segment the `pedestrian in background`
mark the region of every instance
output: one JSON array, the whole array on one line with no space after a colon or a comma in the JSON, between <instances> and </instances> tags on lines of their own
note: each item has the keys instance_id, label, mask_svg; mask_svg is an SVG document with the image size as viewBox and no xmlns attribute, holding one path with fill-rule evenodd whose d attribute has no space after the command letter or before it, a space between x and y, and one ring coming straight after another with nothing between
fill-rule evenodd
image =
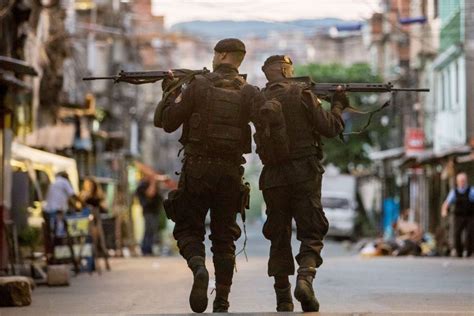
<instances>
[{"instance_id":1,"label":"pedestrian in background","mask_svg":"<svg viewBox=\"0 0 474 316\"><path fill-rule=\"evenodd\" d=\"M80 197L83 202L87 205L97 208L102 213L107 213L107 209L105 205L105 196L103 191L101 187L93 178L88 177L84 179L82 191L80 193Z\"/></svg>"},{"instance_id":2,"label":"pedestrian in background","mask_svg":"<svg viewBox=\"0 0 474 316\"><path fill-rule=\"evenodd\" d=\"M67 172L58 172L55 181L49 185L46 197L46 204L43 213L45 223L44 227L45 231L45 245L47 253L51 253L53 245L52 244L53 237L56 235L65 235L65 229L63 217L69 208L69 203L72 201L80 203L80 199L77 196L71 184Z\"/></svg>"},{"instance_id":3,"label":"pedestrian in background","mask_svg":"<svg viewBox=\"0 0 474 316\"><path fill-rule=\"evenodd\" d=\"M399 219L394 223L395 239L396 248L391 255L401 256L408 255L421 255L422 251L421 246L422 241L423 243L423 232L420 226L417 222L409 220L409 216L411 211L410 209L406 209L401 212Z\"/></svg>"},{"instance_id":4,"label":"pedestrian in background","mask_svg":"<svg viewBox=\"0 0 474 316\"><path fill-rule=\"evenodd\" d=\"M143 255L152 255L153 253L152 249L156 237L157 237L159 221L159 213L163 202L163 198L160 194L160 190L158 182L152 174L143 178L139 184L136 193L142 207L143 214L145 225L144 235L142 240L141 249Z\"/></svg>"},{"instance_id":5,"label":"pedestrian in background","mask_svg":"<svg viewBox=\"0 0 474 316\"><path fill-rule=\"evenodd\" d=\"M474 247L474 187L468 185L467 174L463 172L456 175L456 188L451 190L442 206L441 214L444 219L448 214L448 208L454 204L454 235L456 252L458 257L462 257L465 249L467 253L467 257L471 257ZM463 232L465 232L465 237L464 244L462 241Z\"/></svg>"}]
</instances>

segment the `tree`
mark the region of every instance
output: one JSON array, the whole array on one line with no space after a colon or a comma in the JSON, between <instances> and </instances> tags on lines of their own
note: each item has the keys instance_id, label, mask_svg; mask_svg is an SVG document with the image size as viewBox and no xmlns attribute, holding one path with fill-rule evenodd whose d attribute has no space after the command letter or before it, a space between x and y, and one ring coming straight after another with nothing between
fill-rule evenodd
<instances>
[{"instance_id":1,"label":"tree","mask_svg":"<svg viewBox=\"0 0 474 316\"><path fill-rule=\"evenodd\" d=\"M388 136L389 127L383 125L380 121L380 113L373 117L370 127L360 133L344 136L344 142L339 139L323 139L325 156L324 163L326 164L331 163L338 167L344 172L349 172L354 169L364 167L369 165L370 161L368 157L368 153L371 148L384 148L384 143ZM299 76L310 76L314 82L338 82L343 83L358 82L362 83L367 82L381 82L381 78L372 72L369 65L365 63L357 63L350 66L346 66L339 64L315 64L311 64L296 66L296 74ZM348 95L352 106L363 111L376 108L380 103L379 99L375 94L359 93L353 93ZM344 133L360 131L367 122L368 116L345 111L343 115L346 125ZM323 106L328 110L329 104L323 101Z\"/></svg>"}]
</instances>

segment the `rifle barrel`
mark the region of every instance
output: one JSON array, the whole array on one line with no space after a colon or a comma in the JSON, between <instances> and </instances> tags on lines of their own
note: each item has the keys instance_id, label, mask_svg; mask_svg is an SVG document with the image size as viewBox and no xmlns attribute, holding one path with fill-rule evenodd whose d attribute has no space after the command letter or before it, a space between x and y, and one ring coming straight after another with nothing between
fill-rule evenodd
<instances>
[{"instance_id":1,"label":"rifle barrel","mask_svg":"<svg viewBox=\"0 0 474 316\"><path fill-rule=\"evenodd\" d=\"M97 80L115 80L116 78L116 76L107 76L103 77L84 77L83 79L84 81Z\"/></svg>"},{"instance_id":2,"label":"rifle barrel","mask_svg":"<svg viewBox=\"0 0 474 316\"><path fill-rule=\"evenodd\" d=\"M355 92L380 93L396 91L426 92L430 92L430 88L395 88L389 83L386 84L382 83L315 83L313 87L313 91L321 93L327 92L332 93L336 91L338 86L341 86L344 91L351 92Z\"/></svg>"},{"instance_id":3,"label":"rifle barrel","mask_svg":"<svg viewBox=\"0 0 474 316\"><path fill-rule=\"evenodd\" d=\"M407 91L424 92L430 92L430 89L428 88L392 88L392 91Z\"/></svg>"}]
</instances>

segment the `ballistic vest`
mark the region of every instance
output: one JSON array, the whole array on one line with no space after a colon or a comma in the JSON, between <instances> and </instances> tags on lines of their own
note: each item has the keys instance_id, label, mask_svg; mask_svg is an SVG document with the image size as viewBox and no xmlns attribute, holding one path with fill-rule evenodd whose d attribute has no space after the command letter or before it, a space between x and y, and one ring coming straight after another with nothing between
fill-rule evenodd
<instances>
[{"instance_id":1,"label":"ballistic vest","mask_svg":"<svg viewBox=\"0 0 474 316\"><path fill-rule=\"evenodd\" d=\"M250 109L249 104L244 104L242 89L246 84L244 79L239 76L225 76L219 73L211 73L209 74L196 76L195 81L195 106L189 120L185 123L183 136L186 154L206 156L213 156L225 158L239 158L243 154L251 151L251 135L249 123Z\"/></svg>"},{"instance_id":2,"label":"ballistic vest","mask_svg":"<svg viewBox=\"0 0 474 316\"><path fill-rule=\"evenodd\" d=\"M257 131L256 136L257 150L264 164L277 164L292 159L296 159L308 156L320 154L319 141L319 136L315 131L313 124L311 113L311 109L307 109L302 102L302 93L304 88L300 85L290 82L285 81L269 84L263 91L267 100L276 100L281 103L281 107L284 120L284 125L277 125L276 128L270 127L270 137L266 137L262 131ZM273 154L276 153L286 153L288 154Z\"/></svg>"},{"instance_id":3,"label":"ballistic vest","mask_svg":"<svg viewBox=\"0 0 474 316\"><path fill-rule=\"evenodd\" d=\"M456 199L455 205L455 209L454 211L456 216L474 216L474 203L469 200L469 196L471 188L470 185L462 195L458 190L459 189L455 189Z\"/></svg>"}]
</instances>

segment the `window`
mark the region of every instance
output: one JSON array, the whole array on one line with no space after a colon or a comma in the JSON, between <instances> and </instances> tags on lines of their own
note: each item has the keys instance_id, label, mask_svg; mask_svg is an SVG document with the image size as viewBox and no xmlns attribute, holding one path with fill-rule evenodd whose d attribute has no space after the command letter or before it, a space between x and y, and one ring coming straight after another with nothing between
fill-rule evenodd
<instances>
[{"instance_id":1,"label":"window","mask_svg":"<svg viewBox=\"0 0 474 316\"><path fill-rule=\"evenodd\" d=\"M440 77L441 81L440 83L441 97L441 105L440 109L442 112L445 108L446 104L446 95L445 86L446 88L445 81L445 74L443 73L441 73Z\"/></svg>"},{"instance_id":2,"label":"window","mask_svg":"<svg viewBox=\"0 0 474 316\"><path fill-rule=\"evenodd\" d=\"M459 68L458 61L456 61L455 64L454 69L455 67L454 74L454 83L455 103L456 107L459 103Z\"/></svg>"},{"instance_id":3,"label":"window","mask_svg":"<svg viewBox=\"0 0 474 316\"><path fill-rule=\"evenodd\" d=\"M450 67L447 67L445 71L444 72L444 83L443 87L444 95L444 104L443 109L446 110L450 110L452 101L451 96L451 74Z\"/></svg>"}]
</instances>

